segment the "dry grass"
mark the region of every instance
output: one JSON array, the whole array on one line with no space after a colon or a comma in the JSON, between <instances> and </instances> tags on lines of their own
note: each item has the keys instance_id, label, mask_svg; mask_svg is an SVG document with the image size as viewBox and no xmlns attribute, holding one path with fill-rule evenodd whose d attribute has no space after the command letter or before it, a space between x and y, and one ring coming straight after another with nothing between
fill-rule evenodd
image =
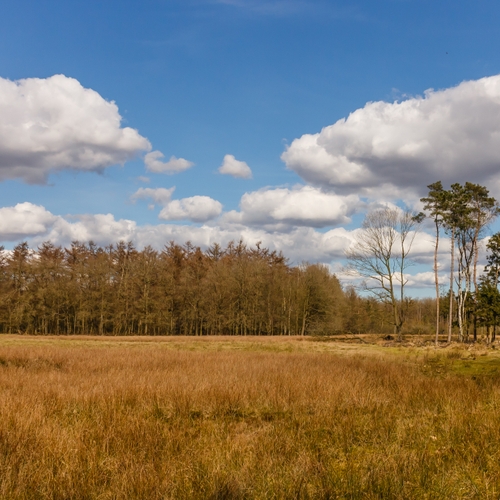
<instances>
[{"instance_id":1,"label":"dry grass","mask_svg":"<svg viewBox=\"0 0 500 500\"><path fill-rule=\"evenodd\" d=\"M365 498L466 498L497 499L500 494L500 376L495 373L499 360L491 351L474 353L458 348L439 351L411 348L406 350L294 340L217 339L212 342L192 340L113 340L1 337L0 350L0 497L34 499L124 499Z\"/></svg>"}]
</instances>

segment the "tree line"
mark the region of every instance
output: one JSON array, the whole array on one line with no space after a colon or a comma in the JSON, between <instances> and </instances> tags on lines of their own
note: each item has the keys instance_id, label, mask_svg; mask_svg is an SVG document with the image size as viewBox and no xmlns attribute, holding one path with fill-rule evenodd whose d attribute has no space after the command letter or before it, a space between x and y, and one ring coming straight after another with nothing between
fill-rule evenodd
<instances>
[{"instance_id":1,"label":"tree line","mask_svg":"<svg viewBox=\"0 0 500 500\"><path fill-rule=\"evenodd\" d=\"M139 335L292 335L385 332L391 332L391 312L387 305L373 298L360 295L351 287L342 288L337 278L322 264L306 264L292 267L281 253L264 248L259 244L251 248L242 242L228 244L225 248L215 244L204 250L189 243L181 246L171 242L160 251L147 247L139 251L132 242L122 242L104 247L75 241L67 249L46 242L31 250L25 241L11 251L1 250L0 255L0 333L56 334ZM434 320L434 309L430 299L415 300L406 299L404 306L408 320L408 330L423 334Z\"/></svg>"},{"instance_id":2,"label":"tree line","mask_svg":"<svg viewBox=\"0 0 500 500\"><path fill-rule=\"evenodd\" d=\"M283 255L257 245L251 249L242 242L230 243L225 249L216 243L204 251L188 243L182 246L172 243L157 251L148 246L139 252L131 241L100 247L91 242L85 244L74 241L69 248L62 248L46 242L31 250L25 242L18 245L10 252L2 250L0 264L0 331L49 334L182 335L228 334L233 335L294 335L320 331L333 331L342 329L340 309L343 299L343 291L337 278L323 265L313 264L291 267Z\"/></svg>"}]
</instances>

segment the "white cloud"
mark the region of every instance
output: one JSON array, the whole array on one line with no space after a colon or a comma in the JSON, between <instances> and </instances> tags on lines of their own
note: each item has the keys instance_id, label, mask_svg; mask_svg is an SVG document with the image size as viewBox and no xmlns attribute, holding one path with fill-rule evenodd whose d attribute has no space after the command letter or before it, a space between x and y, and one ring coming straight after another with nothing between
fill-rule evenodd
<instances>
[{"instance_id":1,"label":"white cloud","mask_svg":"<svg viewBox=\"0 0 500 500\"><path fill-rule=\"evenodd\" d=\"M41 206L32 204L28 202L24 202L11 207L0 208L0 240L16 242L27 240L33 247L44 241L50 241L57 245L69 245L74 239L85 242L92 240L101 246L123 240L135 239L137 235L137 226L134 221L126 220L116 220L112 214L80 215L69 215L65 217L53 214Z\"/></svg>"},{"instance_id":2,"label":"white cloud","mask_svg":"<svg viewBox=\"0 0 500 500\"><path fill-rule=\"evenodd\" d=\"M27 202L17 204L13 207L6 207L0 208L0 239L4 241L15 241L20 240L29 235L33 236L46 233L48 229L57 221L57 217L52 214L42 206L32 204Z\"/></svg>"},{"instance_id":3,"label":"white cloud","mask_svg":"<svg viewBox=\"0 0 500 500\"><path fill-rule=\"evenodd\" d=\"M168 188L140 188L132 195L131 199L134 201L140 199L153 199L154 203L163 206L167 205L170 201L173 193L176 187Z\"/></svg>"},{"instance_id":4,"label":"white cloud","mask_svg":"<svg viewBox=\"0 0 500 500\"><path fill-rule=\"evenodd\" d=\"M207 196L195 196L186 198L178 200L174 200L168 203L161 211L158 217L163 220L189 220L195 222L205 222L215 218L221 214L222 210L222 204L219 202Z\"/></svg>"},{"instance_id":5,"label":"white cloud","mask_svg":"<svg viewBox=\"0 0 500 500\"><path fill-rule=\"evenodd\" d=\"M248 179L252 178L252 172L249 166L245 162L237 160L233 155L228 154L224 157L222 165L218 169L219 173L234 176L232 177Z\"/></svg>"},{"instance_id":6,"label":"white cloud","mask_svg":"<svg viewBox=\"0 0 500 500\"><path fill-rule=\"evenodd\" d=\"M441 179L444 184L469 181L500 187L500 75L462 83L456 87L439 91L427 90L424 96L393 103L373 102L351 113L347 119L343 119L315 134L307 134L293 141L282 157L288 167L308 182L324 188L334 188L337 193L354 193L375 198L391 193L395 200L403 196L414 197L425 193L427 184Z\"/></svg>"},{"instance_id":7,"label":"white cloud","mask_svg":"<svg viewBox=\"0 0 500 500\"><path fill-rule=\"evenodd\" d=\"M407 277L408 281L407 286L411 287L424 288L435 288L435 276L433 271L427 271L423 272L419 272L412 275L410 273ZM447 279L449 280L448 276L443 274L439 276L440 284L446 284Z\"/></svg>"},{"instance_id":8,"label":"white cloud","mask_svg":"<svg viewBox=\"0 0 500 500\"><path fill-rule=\"evenodd\" d=\"M144 160L147 170L154 173L158 173L173 174L182 172L194 166L194 163L182 158L176 158L175 156L171 156L170 160L166 162L162 162L161 160L165 156L159 151L153 151L147 154L146 153Z\"/></svg>"},{"instance_id":9,"label":"white cloud","mask_svg":"<svg viewBox=\"0 0 500 500\"><path fill-rule=\"evenodd\" d=\"M67 245L72 241L77 240L84 242L91 240L100 245L105 245L122 241L135 240L137 228L136 222L124 219L116 220L112 214L84 214L82 215L64 217L58 216L51 228L45 235L41 235L33 241L38 242L48 240L56 244Z\"/></svg>"},{"instance_id":10,"label":"white cloud","mask_svg":"<svg viewBox=\"0 0 500 500\"><path fill-rule=\"evenodd\" d=\"M175 188L173 187L168 189L164 188L140 188L130 197L134 201L138 199L151 199L155 203L164 207L159 214L159 218L163 220L188 220L194 222L205 222L219 216L222 211L222 204L219 202L207 196L196 196L185 198L178 200L170 200Z\"/></svg>"},{"instance_id":11,"label":"white cloud","mask_svg":"<svg viewBox=\"0 0 500 500\"><path fill-rule=\"evenodd\" d=\"M100 171L109 166L123 163L134 158L140 153L151 149L150 142L131 127L121 128L121 118L116 103L107 101L93 90L84 88L77 80L60 74L45 79L31 78L16 81L0 78L0 180L19 177L30 183L44 183L50 172L66 169L89 171Z\"/></svg>"},{"instance_id":12,"label":"white cloud","mask_svg":"<svg viewBox=\"0 0 500 500\"><path fill-rule=\"evenodd\" d=\"M266 188L253 192L244 194L241 199L239 212L232 211L225 215L225 221L230 222L236 222L251 225L274 225L323 227L350 223L349 217L362 204L356 195L340 196L330 193L325 193L318 189L310 186L298 186L292 189L284 188Z\"/></svg>"}]
</instances>

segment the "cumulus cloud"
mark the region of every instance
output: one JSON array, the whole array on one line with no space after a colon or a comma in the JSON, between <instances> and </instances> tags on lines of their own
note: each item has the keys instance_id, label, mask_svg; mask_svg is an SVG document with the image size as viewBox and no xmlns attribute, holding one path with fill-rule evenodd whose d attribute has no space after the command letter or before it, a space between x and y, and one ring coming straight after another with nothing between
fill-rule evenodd
<instances>
[{"instance_id":1,"label":"cumulus cloud","mask_svg":"<svg viewBox=\"0 0 500 500\"><path fill-rule=\"evenodd\" d=\"M292 189L286 188L264 188L257 191L244 194L241 199L240 206L240 212L232 211L225 215L225 221L230 222L237 222L250 225L275 225L323 227L350 223L349 217L362 204L356 195L341 196L323 192L319 189L309 186L298 186Z\"/></svg>"},{"instance_id":2,"label":"cumulus cloud","mask_svg":"<svg viewBox=\"0 0 500 500\"><path fill-rule=\"evenodd\" d=\"M0 179L20 178L29 183L44 183L50 172L68 169L87 171L100 171L112 165L121 164L134 158L140 153L152 149L149 141L132 128L121 126L121 118L116 103L107 101L93 90L85 88L75 79L60 74L45 79L31 78L16 81L0 78Z\"/></svg>"},{"instance_id":3,"label":"cumulus cloud","mask_svg":"<svg viewBox=\"0 0 500 500\"><path fill-rule=\"evenodd\" d=\"M36 205L28 202L24 202L11 207L6 207L0 208L0 239L4 241L14 241L22 239L28 235L33 236L46 233L48 229L57 221L57 217L52 214L42 206Z\"/></svg>"},{"instance_id":4,"label":"cumulus cloud","mask_svg":"<svg viewBox=\"0 0 500 500\"><path fill-rule=\"evenodd\" d=\"M232 176L237 178L241 178L248 179L252 178L252 172L249 166L245 162L237 160L233 155L228 154L224 157L222 165L218 169L219 173Z\"/></svg>"},{"instance_id":5,"label":"cumulus cloud","mask_svg":"<svg viewBox=\"0 0 500 500\"><path fill-rule=\"evenodd\" d=\"M151 199L156 204L163 206L167 205L170 201L173 193L176 187L168 188L140 188L132 195L131 199L134 201L140 199Z\"/></svg>"},{"instance_id":6,"label":"cumulus cloud","mask_svg":"<svg viewBox=\"0 0 500 500\"><path fill-rule=\"evenodd\" d=\"M219 202L207 196L195 196L186 198L178 200L174 200L168 203L161 211L158 217L163 220L187 220L195 222L205 222L215 218L221 214L222 210L222 204Z\"/></svg>"},{"instance_id":7,"label":"cumulus cloud","mask_svg":"<svg viewBox=\"0 0 500 500\"><path fill-rule=\"evenodd\" d=\"M439 91L429 90L421 97L411 98L402 102L371 102L316 134L307 134L293 141L281 157L288 167L312 185L333 189L339 193L357 193L374 198L392 193L394 199L401 198L401 194L414 197L426 192L426 185L440 179L445 184L470 180L500 188L500 74L475 81L464 82L455 87Z\"/></svg>"},{"instance_id":8,"label":"cumulus cloud","mask_svg":"<svg viewBox=\"0 0 500 500\"><path fill-rule=\"evenodd\" d=\"M109 214L85 214L65 217L57 216L56 220L46 235L41 235L34 240L39 242L45 240L64 245L68 245L71 241L78 240L84 242L91 240L100 245L105 245L117 242L121 240L127 241L135 239L137 229L137 225L135 221L124 219L116 220L113 215Z\"/></svg>"},{"instance_id":9,"label":"cumulus cloud","mask_svg":"<svg viewBox=\"0 0 500 500\"><path fill-rule=\"evenodd\" d=\"M147 170L154 173L158 173L173 174L182 172L194 166L194 163L182 158L176 158L175 156L171 156L170 160L166 162L162 162L161 160L165 156L159 151L153 151L147 154L146 153L144 160Z\"/></svg>"},{"instance_id":10,"label":"cumulus cloud","mask_svg":"<svg viewBox=\"0 0 500 500\"><path fill-rule=\"evenodd\" d=\"M140 188L130 197L134 201L138 199L151 199L154 203L164 207L159 214L159 218L163 220L188 220L194 222L206 222L219 216L222 211L222 203L207 196L196 196L175 200L170 200L176 187L168 188Z\"/></svg>"}]
</instances>

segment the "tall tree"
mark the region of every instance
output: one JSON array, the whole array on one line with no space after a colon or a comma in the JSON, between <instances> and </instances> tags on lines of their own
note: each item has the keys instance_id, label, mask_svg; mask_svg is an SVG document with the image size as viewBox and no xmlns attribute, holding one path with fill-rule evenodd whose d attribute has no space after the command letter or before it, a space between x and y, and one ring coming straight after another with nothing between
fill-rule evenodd
<instances>
[{"instance_id":1,"label":"tall tree","mask_svg":"<svg viewBox=\"0 0 500 500\"><path fill-rule=\"evenodd\" d=\"M477 339L477 332L476 307L477 303L476 298L476 294L478 289L477 276L477 267L479 256L479 243L485 229L498 215L500 211L496 198L489 196L489 190L483 186L467 182L465 186L466 190L469 195L469 202L473 229L471 237L474 250L472 279L474 288L473 303L473 317L474 321L473 326L473 337L475 342Z\"/></svg>"},{"instance_id":2,"label":"tall tree","mask_svg":"<svg viewBox=\"0 0 500 500\"><path fill-rule=\"evenodd\" d=\"M29 289L30 284L33 280L32 268L33 252L29 247L27 242L22 242L15 246L8 259L7 264L7 272L11 278L8 289L8 315L9 333L17 332L22 333L28 330L30 310L29 303L30 298Z\"/></svg>"},{"instance_id":3,"label":"tall tree","mask_svg":"<svg viewBox=\"0 0 500 500\"><path fill-rule=\"evenodd\" d=\"M500 280L500 233L495 233L489 240L487 244L487 264L485 267L485 272L480 281L478 299L478 307L484 319L486 319L488 329L491 325L493 329L491 337L488 330L488 341L494 342L496 338L497 327L500 314L500 294L498 287Z\"/></svg>"},{"instance_id":4,"label":"tall tree","mask_svg":"<svg viewBox=\"0 0 500 500\"><path fill-rule=\"evenodd\" d=\"M498 322L498 318L500 314L500 293L497 286L494 281L493 277L488 273L480 277L479 284L476 294L476 302L477 300L476 312L479 322L486 327L487 335L487 343L495 342L496 332Z\"/></svg>"},{"instance_id":5,"label":"tall tree","mask_svg":"<svg viewBox=\"0 0 500 500\"><path fill-rule=\"evenodd\" d=\"M438 346L440 325L440 295L439 284L438 261L439 240L440 234L440 228L443 223L446 212L447 192L443 189L442 182L439 181L427 186L429 190L428 196L420 199L424 204L424 210L427 212L427 216L433 220L436 232L434 252L434 273L436 296L436 323L435 344Z\"/></svg>"},{"instance_id":6,"label":"tall tree","mask_svg":"<svg viewBox=\"0 0 500 500\"><path fill-rule=\"evenodd\" d=\"M477 335L475 315L477 284L477 265L479 254L479 247L480 239L489 223L500 213L497 201L489 195L489 191L482 186L468 182L463 185L456 183L451 186L448 210L445 223L451 230L455 238L458 253L457 260L458 267L457 272L457 295L458 307L459 341L467 340L469 333L469 316L473 314L474 340L478 339Z\"/></svg>"}]
</instances>

